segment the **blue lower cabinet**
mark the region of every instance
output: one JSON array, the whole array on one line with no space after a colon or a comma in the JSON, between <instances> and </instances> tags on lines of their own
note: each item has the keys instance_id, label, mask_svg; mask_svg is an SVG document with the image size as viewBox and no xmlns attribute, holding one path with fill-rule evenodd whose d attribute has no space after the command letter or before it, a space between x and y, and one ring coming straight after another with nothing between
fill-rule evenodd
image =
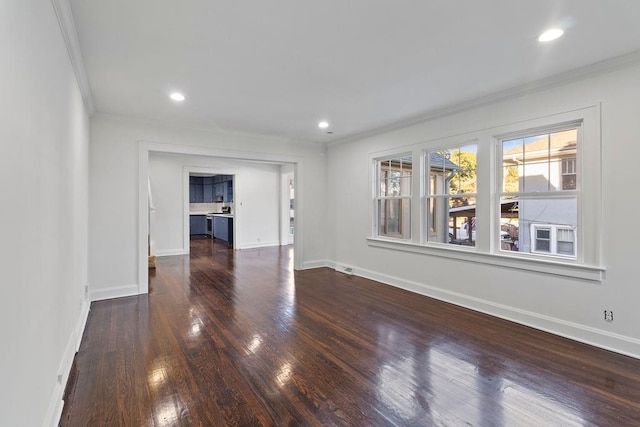
<instances>
[{"instance_id":1,"label":"blue lower cabinet","mask_svg":"<svg viewBox=\"0 0 640 427\"><path fill-rule=\"evenodd\" d=\"M205 235L207 230L206 217L205 215L190 215L190 235Z\"/></svg>"},{"instance_id":2,"label":"blue lower cabinet","mask_svg":"<svg viewBox=\"0 0 640 427\"><path fill-rule=\"evenodd\" d=\"M233 218L217 216L213 216L213 237L216 239L228 242L229 244L233 244Z\"/></svg>"}]
</instances>

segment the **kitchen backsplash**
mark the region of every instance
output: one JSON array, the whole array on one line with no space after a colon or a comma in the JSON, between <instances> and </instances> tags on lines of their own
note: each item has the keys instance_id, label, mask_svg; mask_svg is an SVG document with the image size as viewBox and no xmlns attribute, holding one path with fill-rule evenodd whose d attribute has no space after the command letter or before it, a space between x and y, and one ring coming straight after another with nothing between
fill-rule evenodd
<instances>
[{"instance_id":1,"label":"kitchen backsplash","mask_svg":"<svg viewBox=\"0 0 640 427\"><path fill-rule=\"evenodd\" d=\"M189 208L190 212L198 212L217 213L222 213L222 208L227 206L231 207L231 212L234 213L234 203L190 203Z\"/></svg>"}]
</instances>

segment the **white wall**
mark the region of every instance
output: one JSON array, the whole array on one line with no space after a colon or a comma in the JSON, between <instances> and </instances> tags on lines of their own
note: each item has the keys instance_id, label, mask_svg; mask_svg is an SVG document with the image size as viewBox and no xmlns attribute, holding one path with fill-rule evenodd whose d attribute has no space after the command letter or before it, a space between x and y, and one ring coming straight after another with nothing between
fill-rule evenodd
<instances>
[{"instance_id":1,"label":"white wall","mask_svg":"<svg viewBox=\"0 0 640 427\"><path fill-rule=\"evenodd\" d=\"M92 299L120 296L137 293L138 285L137 253L138 249L138 153L140 141L175 147L185 147L185 153L195 150L229 150L260 158L267 154L279 156L297 157L304 165L300 191L308 196L304 199L305 224L300 236L303 240L302 263L304 268L322 264L326 258L325 232L326 162L323 149L320 145L304 143L263 136L217 132L209 130L172 126L159 123L99 114L95 114L91 120L90 181L90 278ZM257 238L256 232L249 229L247 233L248 238Z\"/></svg>"},{"instance_id":2,"label":"white wall","mask_svg":"<svg viewBox=\"0 0 640 427\"><path fill-rule=\"evenodd\" d=\"M52 4L48 1L4 0L0 17L0 90L4 99L0 104L0 143L2 147L0 158L0 309L2 385L0 400L0 424L10 426L56 425L61 410L64 387L88 309L84 296L84 286L87 282L88 188L88 118Z\"/></svg>"},{"instance_id":3,"label":"white wall","mask_svg":"<svg viewBox=\"0 0 640 427\"><path fill-rule=\"evenodd\" d=\"M236 236L236 249L244 249L252 247L279 245L279 239L280 165L224 159L213 157L151 152L149 156L149 171L155 208L154 219L152 223L152 240L156 255L188 253L188 248L184 248L184 231L183 227L185 200L188 201L188 194L184 194L183 172L185 167L209 168L216 173L235 176L234 224Z\"/></svg>"},{"instance_id":4,"label":"white wall","mask_svg":"<svg viewBox=\"0 0 640 427\"><path fill-rule=\"evenodd\" d=\"M638 179L637 171L640 158L640 146L637 142L639 131L635 128L640 107L640 65L636 63L620 69L557 85L548 89L464 111L385 133L330 147L328 155L328 188L337 190L329 193L328 207L332 215L327 221L336 229L328 248L329 264L354 265L356 273L420 292L625 353L640 357L640 289L636 265L640 256L640 228L628 225L640 207L640 199L632 194ZM568 111L601 104L603 224L602 240L606 278L600 283L421 254L402 252L368 246L366 239L371 234L369 206L372 186L369 180L370 154L380 151ZM604 322L603 314L604 309L612 309L616 315L613 323Z\"/></svg>"}]
</instances>

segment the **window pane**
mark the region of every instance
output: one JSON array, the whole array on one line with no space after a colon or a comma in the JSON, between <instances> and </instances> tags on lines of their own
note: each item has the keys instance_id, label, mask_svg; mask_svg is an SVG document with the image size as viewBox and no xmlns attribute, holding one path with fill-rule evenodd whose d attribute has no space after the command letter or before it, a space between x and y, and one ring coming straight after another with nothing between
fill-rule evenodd
<instances>
[{"instance_id":1,"label":"window pane","mask_svg":"<svg viewBox=\"0 0 640 427\"><path fill-rule=\"evenodd\" d=\"M574 246L573 242L558 242L557 253L563 255L574 255Z\"/></svg>"},{"instance_id":2,"label":"window pane","mask_svg":"<svg viewBox=\"0 0 640 427\"><path fill-rule=\"evenodd\" d=\"M406 196L410 195L411 189L412 165L411 156L407 156L401 158L379 161L379 175L380 179L379 196L382 197Z\"/></svg>"},{"instance_id":3,"label":"window pane","mask_svg":"<svg viewBox=\"0 0 640 427\"><path fill-rule=\"evenodd\" d=\"M400 199L378 199L378 216L379 220L378 229L378 234L381 236L401 238L406 239L410 238L410 199L406 198Z\"/></svg>"},{"instance_id":4,"label":"window pane","mask_svg":"<svg viewBox=\"0 0 640 427\"><path fill-rule=\"evenodd\" d=\"M563 229L561 228L557 230L557 239L560 243L560 241L565 242L573 242L574 238L573 237L574 233L572 229Z\"/></svg>"},{"instance_id":5,"label":"window pane","mask_svg":"<svg viewBox=\"0 0 640 427\"><path fill-rule=\"evenodd\" d=\"M557 253L563 255L575 255L574 234L574 229L568 229L558 228L556 231L557 249Z\"/></svg>"},{"instance_id":6,"label":"window pane","mask_svg":"<svg viewBox=\"0 0 640 427\"><path fill-rule=\"evenodd\" d=\"M577 177L576 168L576 157L562 159L562 167L561 165L562 172L562 190L576 190L576 181Z\"/></svg>"},{"instance_id":7,"label":"window pane","mask_svg":"<svg viewBox=\"0 0 640 427\"><path fill-rule=\"evenodd\" d=\"M518 197L506 197L501 200L500 209L501 213L500 226L500 249L508 251L518 251L519 231L519 216Z\"/></svg>"},{"instance_id":8,"label":"window pane","mask_svg":"<svg viewBox=\"0 0 640 427\"><path fill-rule=\"evenodd\" d=\"M550 238L550 230L546 229L537 229L536 232L536 239L544 239L549 240Z\"/></svg>"},{"instance_id":9,"label":"window pane","mask_svg":"<svg viewBox=\"0 0 640 427\"><path fill-rule=\"evenodd\" d=\"M447 198L428 198L427 203L428 219L427 217L428 224L427 228L428 232L427 241L436 242L446 243L449 239L447 229L448 226L446 218L447 211L446 207L448 202Z\"/></svg>"},{"instance_id":10,"label":"window pane","mask_svg":"<svg viewBox=\"0 0 640 427\"><path fill-rule=\"evenodd\" d=\"M446 164L447 161L446 156L446 152L442 151L437 152L429 152L430 176L433 184L430 187L430 194L445 194L445 178L448 174L448 170ZM453 166L449 165L449 169Z\"/></svg>"},{"instance_id":11,"label":"window pane","mask_svg":"<svg viewBox=\"0 0 640 427\"><path fill-rule=\"evenodd\" d=\"M501 199L500 242L501 250L508 250L531 253L535 249L529 229L534 231L534 238L539 241L543 239L552 240L553 236L549 234L549 230L557 229L557 235L556 240L560 241L573 242L577 217L577 197L505 197ZM576 256L573 243L571 243L571 251L567 253L566 248L570 245L562 245L558 244L557 253ZM551 251L551 245L542 244L545 246L537 245L537 250Z\"/></svg>"},{"instance_id":12,"label":"window pane","mask_svg":"<svg viewBox=\"0 0 640 427\"><path fill-rule=\"evenodd\" d=\"M475 198L469 197L456 197L448 198L444 197L436 198L428 198L428 204L427 209L429 213L428 224L429 235L426 237L429 241L449 244L471 246L475 246L476 232Z\"/></svg>"},{"instance_id":13,"label":"window pane","mask_svg":"<svg viewBox=\"0 0 640 427\"><path fill-rule=\"evenodd\" d=\"M532 192L549 191L549 135L543 135L530 137L524 139L524 157L523 164L522 187L521 191L528 192Z\"/></svg>"},{"instance_id":14,"label":"window pane","mask_svg":"<svg viewBox=\"0 0 640 427\"><path fill-rule=\"evenodd\" d=\"M523 149L524 141L521 137L520 139L506 140L502 142L502 154L503 160L502 164L503 168L503 192L516 192L520 191L520 181L523 170Z\"/></svg>"},{"instance_id":15,"label":"window pane","mask_svg":"<svg viewBox=\"0 0 640 427\"><path fill-rule=\"evenodd\" d=\"M515 165L508 165L503 167L503 192L519 192L520 190L519 186L520 178L519 167Z\"/></svg>"},{"instance_id":16,"label":"window pane","mask_svg":"<svg viewBox=\"0 0 640 427\"><path fill-rule=\"evenodd\" d=\"M431 191L430 194L435 194L440 195L473 193L477 192L476 176L477 160L477 145L474 144L466 146L443 150L428 152L430 167L429 175L431 182L429 187Z\"/></svg>"},{"instance_id":17,"label":"window pane","mask_svg":"<svg viewBox=\"0 0 640 427\"><path fill-rule=\"evenodd\" d=\"M568 130L516 139L502 141L502 160L503 192L540 192L570 190L575 189L576 177L575 158L577 151L577 129ZM568 159L573 159L573 163L567 163Z\"/></svg>"},{"instance_id":18,"label":"window pane","mask_svg":"<svg viewBox=\"0 0 640 427\"><path fill-rule=\"evenodd\" d=\"M573 174L562 175L562 190L575 190L576 188L576 176L577 175Z\"/></svg>"},{"instance_id":19,"label":"window pane","mask_svg":"<svg viewBox=\"0 0 640 427\"><path fill-rule=\"evenodd\" d=\"M554 240L572 241L577 223L577 212L578 208L577 197L531 197L520 196L501 199L501 224L500 231L501 249L530 253L534 251L542 251L553 252L551 244L539 243L544 239L548 241L553 239L554 233L559 232ZM573 249L569 254L563 253L561 254L576 256ZM538 246L532 241L533 238L537 241ZM556 248L557 253L561 253L560 248Z\"/></svg>"},{"instance_id":20,"label":"window pane","mask_svg":"<svg viewBox=\"0 0 640 427\"><path fill-rule=\"evenodd\" d=\"M538 238L535 243L535 250L539 252L550 252L550 242L551 241Z\"/></svg>"},{"instance_id":21,"label":"window pane","mask_svg":"<svg viewBox=\"0 0 640 427\"><path fill-rule=\"evenodd\" d=\"M451 161L458 167L450 181L450 194L477 193L476 178L477 152L477 145L470 145L452 150L450 156Z\"/></svg>"}]
</instances>

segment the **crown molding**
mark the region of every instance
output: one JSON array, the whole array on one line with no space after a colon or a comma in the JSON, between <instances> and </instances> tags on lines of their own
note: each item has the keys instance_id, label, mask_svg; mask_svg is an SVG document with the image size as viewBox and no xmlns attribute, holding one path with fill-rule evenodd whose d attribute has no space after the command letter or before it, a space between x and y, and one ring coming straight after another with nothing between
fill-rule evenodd
<instances>
[{"instance_id":1,"label":"crown molding","mask_svg":"<svg viewBox=\"0 0 640 427\"><path fill-rule=\"evenodd\" d=\"M99 110L93 116L94 120L102 119L115 121L139 125L141 124L166 129L170 129L197 132L203 132L218 135L227 135L240 138L249 138L275 142L283 144L290 144L298 146L303 146L315 148L324 147L323 143L313 141L302 138L298 139L274 134L254 133L225 128L212 124L213 125L200 124L178 120L165 120L153 118Z\"/></svg>"},{"instance_id":2,"label":"crown molding","mask_svg":"<svg viewBox=\"0 0 640 427\"><path fill-rule=\"evenodd\" d=\"M69 0L51 0L62 34L76 78L85 106L85 108L89 116L93 115L95 108L92 93L81 52L80 46L75 24L73 17Z\"/></svg>"},{"instance_id":3,"label":"crown molding","mask_svg":"<svg viewBox=\"0 0 640 427\"><path fill-rule=\"evenodd\" d=\"M334 146L374 136L448 116L476 108L496 103L521 96L538 92L620 69L640 63L640 50L605 60L528 83L464 102L455 104L425 112L403 120L395 122L326 143L327 147Z\"/></svg>"}]
</instances>

